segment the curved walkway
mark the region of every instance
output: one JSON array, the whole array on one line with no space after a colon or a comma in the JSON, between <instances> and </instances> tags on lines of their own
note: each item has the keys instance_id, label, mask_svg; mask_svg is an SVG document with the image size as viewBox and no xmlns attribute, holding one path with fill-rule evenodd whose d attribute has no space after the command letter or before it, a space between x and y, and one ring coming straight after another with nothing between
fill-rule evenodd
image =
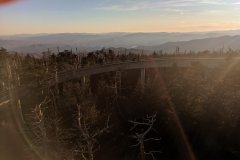
<instances>
[{"instance_id":1,"label":"curved walkway","mask_svg":"<svg viewBox=\"0 0 240 160\"><path fill-rule=\"evenodd\" d=\"M218 58L160 58L144 60L136 61L131 61L115 63L110 64L98 65L92 65L94 66L80 68L76 70L63 71L58 73L55 77L51 77L43 82L42 85L50 87L55 85L59 83L62 83L70 80L77 79L82 78L80 77L98 74L115 71L119 71L135 69L157 68L161 68L165 67L166 68L174 66L174 65L180 67L190 67L195 64L200 64L209 68L214 68L223 65L227 61L225 57L220 57ZM9 94L6 90L6 92L0 93L0 107L4 104L9 102ZM240 58L235 58L232 60L237 60L239 62Z\"/></svg>"},{"instance_id":2,"label":"curved walkway","mask_svg":"<svg viewBox=\"0 0 240 160\"><path fill-rule=\"evenodd\" d=\"M171 67L175 65L179 67L190 67L194 64L198 63L205 66L209 68L214 68L220 65L222 65L226 62L226 58L219 58L162 58L145 60L135 61L122 62L118 63L100 65L96 65L85 68L80 68L76 70L72 70L60 72L54 77L52 77L46 80L43 84L43 85L52 86L58 83L62 83L69 80L78 79L84 76L86 76L104 73L114 71L119 71L135 69L157 68L161 68L166 67L166 68ZM240 59L235 59L238 60Z\"/></svg>"}]
</instances>

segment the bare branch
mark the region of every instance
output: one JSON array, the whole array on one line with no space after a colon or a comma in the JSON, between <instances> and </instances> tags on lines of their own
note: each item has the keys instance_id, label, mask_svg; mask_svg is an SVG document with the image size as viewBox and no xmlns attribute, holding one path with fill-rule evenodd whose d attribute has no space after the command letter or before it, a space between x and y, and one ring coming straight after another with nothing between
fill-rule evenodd
<instances>
[{"instance_id":1,"label":"bare branch","mask_svg":"<svg viewBox=\"0 0 240 160\"><path fill-rule=\"evenodd\" d=\"M153 128L153 126L156 120L157 113L156 113L152 116L148 116L148 114L146 118L143 118L143 122L139 122L135 120L134 121L130 120L128 121L133 124L133 127L129 130L132 130L136 128L138 126L144 126L145 129L146 127L145 131L141 131L141 133L135 133L135 135L130 137L135 138L138 143L131 146L129 147L139 147L140 151L141 160L145 160L145 155L149 155L151 156L153 160L155 160L154 153L161 152L159 151L151 151L147 153L145 151L144 143L148 141L154 140L152 141L158 141L162 139L159 139L151 138L145 139L147 135Z\"/></svg>"},{"instance_id":2,"label":"bare branch","mask_svg":"<svg viewBox=\"0 0 240 160\"><path fill-rule=\"evenodd\" d=\"M159 151L151 151L146 153L145 151L145 155L150 155L151 156L153 160L157 160L156 159L154 155L154 153L160 153L161 154L163 152Z\"/></svg>"},{"instance_id":3,"label":"bare branch","mask_svg":"<svg viewBox=\"0 0 240 160\"><path fill-rule=\"evenodd\" d=\"M145 140L144 141L144 142L151 141L160 141L162 139L160 138L161 139L150 138Z\"/></svg>"}]
</instances>

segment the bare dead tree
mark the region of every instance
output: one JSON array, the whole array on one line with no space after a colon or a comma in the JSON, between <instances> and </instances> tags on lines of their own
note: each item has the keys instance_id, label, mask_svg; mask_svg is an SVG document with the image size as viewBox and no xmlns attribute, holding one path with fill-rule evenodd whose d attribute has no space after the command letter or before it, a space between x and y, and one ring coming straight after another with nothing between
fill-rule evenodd
<instances>
[{"instance_id":1,"label":"bare dead tree","mask_svg":"<svg viewBox=\"0 0 240 160\"><path fill-rule=\"evenodd\" d=\"M153 131L153 126L156 120L156 118L157 114L155 112L155 114L151 116L146 116L148 117L144 118L142 122L139 122L135 120L129 120L129 122L133 124L133 127L130 129L131 131L135 129L136 127L141 126L141 128L145 128L144 130L139 133L134 133L136 134L130 137L134 138L137 142L137 144L130 146L133 147L139 147L140 153L140 158L141 160L145 160L147 155L149 155L151 156L153 160L155 160L155 158L154 154L157 153L162 153L159 151L152 151L146 152L145 149L145 142L152 141L159 141L162 139L151 138L147 138L147 136L152 129Z\"/></svg>"},{"instance_id":2,"label":"bare dead tree","mask_svg":"<svg viewBox=\"0 0 240 160\"><path fill-rule=\"evenodd\" d=\"M76 58L74 60L74 67L77 71L77 69L81 68L82 56L81 57L80 52L79 54L76 47Z\"/></svg>"},{"instance_id":3,"label":"bare dead tree","mask_svg":"<svg viewBox=\"0 0 240 160\"><path fill-rule=\"evenodd\" d=\"M38 103L32 111L32 112L30 116L31 120L30 119L29 125L32 127L30 128L32 135L33 133L33 138L32 140L34 147L41 148L41 152L43 152L43 156L46 157L47 157L47 144L48 140L47 133L45 114L45 109L47 109L43 106L50 101L49 100L48 97L45 97L43 101L39 104Z\"/></svg>"},{"instance_id":4,"label":"bare dead tree","mask_svg":"<svg viewBox=\"0 0 240 160\"><path fill-rule=\"evenodd\" d=\"M78 128L80 132L80 136L82 141L79 143L78 144L78 149L75 150L76 153L81 154L81 157L85 160L94 160L94 154L100 147L99 143L98 142L97 137L101 136L103 133L107 132L109 128L109 124L110 116L108 116L106 124L102 129L95 129L97 130L92 129L91 124L87 123L86 119L86 115L82 112L81 107L81 105L77 105L78 113L77 117L78 123Z\"/></svg>"},{"instance_id":5,"label":"bare dead tree","mask_svg":"<svg viewBox=\"0 0 240 160\"><path fill-rule=\"evenodd\" d=\"M40 104L37 104L33 110L30 116L30 121L28 122L30 127L30 131L33 137L32 138L33 145L45 159L62 159L62 157L66 157L70 152L71 151L65 149L64 147L65 141L69 136L68 132L61 127L62 119L57 115L56 111L56 107L55 98L53 94L53 98L46 96Z\"/></svg>"}]
</instances>

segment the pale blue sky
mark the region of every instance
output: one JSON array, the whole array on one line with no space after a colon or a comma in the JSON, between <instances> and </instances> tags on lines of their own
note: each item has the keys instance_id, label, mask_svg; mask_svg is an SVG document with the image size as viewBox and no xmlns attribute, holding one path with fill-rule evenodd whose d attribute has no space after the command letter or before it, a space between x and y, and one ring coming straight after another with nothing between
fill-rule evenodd
<instances>
[{"instance_id":1,"label":"pale blue sky","mask_svg":"<svg viewBox=\"0 0 240 160\"><path fill-rule=\"evenodd\" d=\"M200 31L240 29L240 0L19 0L19 2L0 6L0 35L7 34L40 33L80 32L86 32L90 33L95 32L177 32Z\"/></svg>"}]
</instances>

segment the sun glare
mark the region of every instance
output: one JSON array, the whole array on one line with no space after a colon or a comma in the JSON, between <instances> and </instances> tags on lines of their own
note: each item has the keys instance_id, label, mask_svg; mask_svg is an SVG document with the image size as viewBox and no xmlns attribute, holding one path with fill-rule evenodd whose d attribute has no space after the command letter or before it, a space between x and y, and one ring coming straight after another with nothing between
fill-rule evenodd
<instances>
[{"instance_id":1,"label":"sun glare","mask_svg":"<svg viewBox=\"0 0 240 160\"><path fill-rule=\"evenodd\" d=\"M3 5L16 2L19 0L0 0L0 5Z\"/></svg>"}]
</instances>

